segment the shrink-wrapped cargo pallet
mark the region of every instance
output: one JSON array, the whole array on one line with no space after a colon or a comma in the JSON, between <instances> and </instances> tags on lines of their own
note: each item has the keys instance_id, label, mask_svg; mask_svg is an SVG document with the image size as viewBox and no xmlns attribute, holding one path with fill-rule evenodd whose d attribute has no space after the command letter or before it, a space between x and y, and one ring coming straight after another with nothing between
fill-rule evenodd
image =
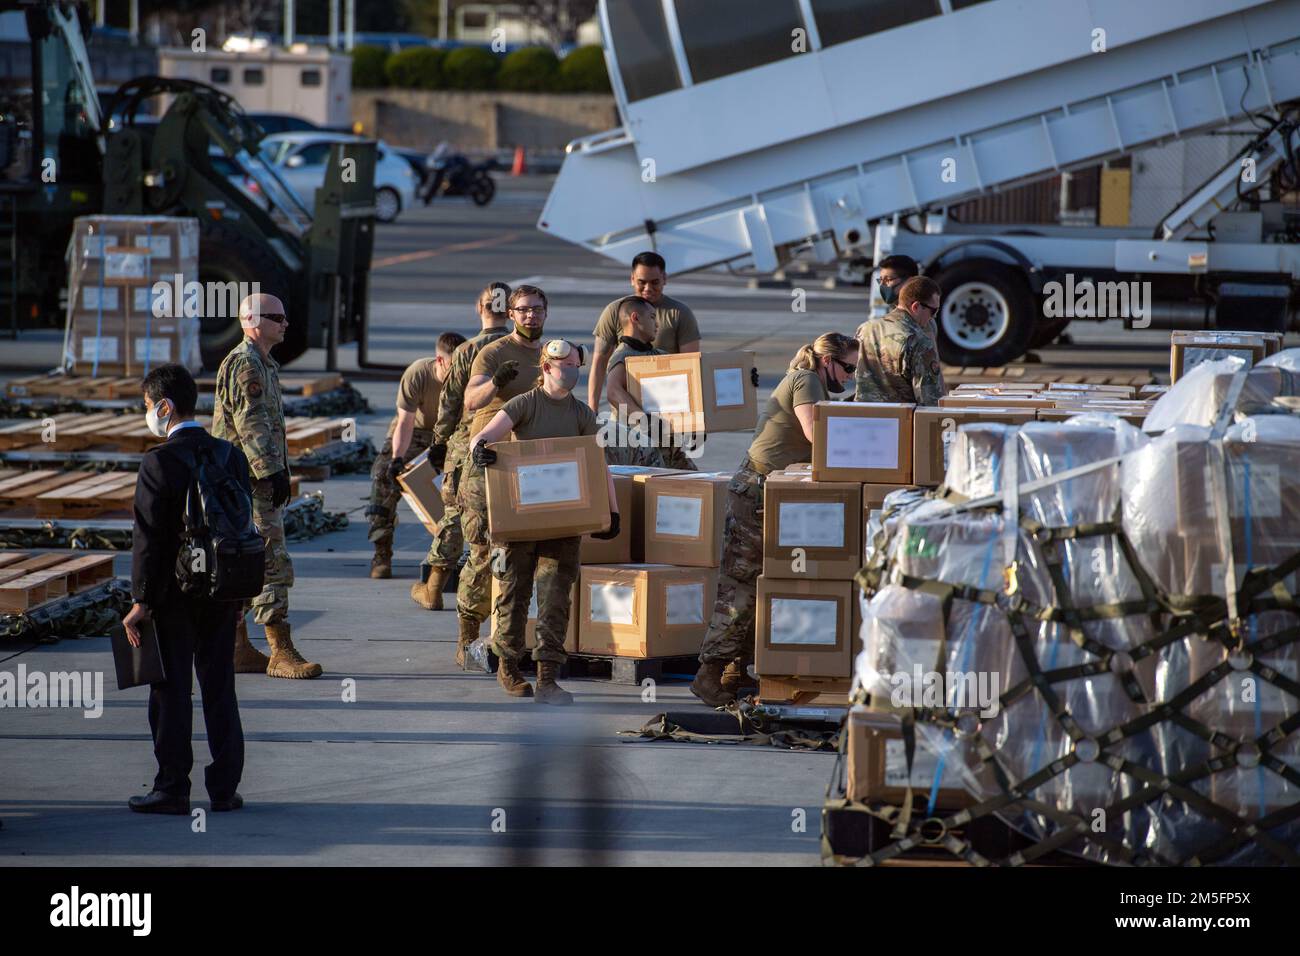
<instances>
[{"instance_id":1,"label":"shrink-wrapped cargo pallet","mask_svg":"<svg viewBox=\"0 0 1300 956\"><path fill-rule=\"evenodd\" d=\"M870 854L875 861L895 855L928 826L928 840L976 863L987 862L958 833L973 818L995 814L1036 842L1034 848L1001 862L1025 863L1058 848L1108 863L1300 863L1300 614L1295 583L1300 562L1300 419L1290 409L1297 382L1277 372L1220 362L1198 366L1156 406L1166 421L1212 419L1209 425L1174 424L1155 439L1113 416L1085 415L1063 422L965 425L955 438L947 480L938 498L901 500L876 534L868 565L857 578L864 591L863 649L855 661L855 698L898 715L902 734L935 770L931 788L901 770L896 777L912 783L900 810L856 805L891 822L897 841ZM956 778L974 803L956 816L934 818ZM1199 377L1222 397L1212 415L1183 384Z\"/></svg>"}]
</instances>

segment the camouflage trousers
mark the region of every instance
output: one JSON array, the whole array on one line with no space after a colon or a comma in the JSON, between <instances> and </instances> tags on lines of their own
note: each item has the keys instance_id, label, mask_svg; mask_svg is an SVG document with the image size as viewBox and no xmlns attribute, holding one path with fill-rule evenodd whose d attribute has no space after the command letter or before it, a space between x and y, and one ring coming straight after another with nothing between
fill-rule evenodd
<instances>
[{"instance_id":1,"label":"camouflage trousers","mask_svg":"<svg viewBox=\"0 0 1300 956\"><path fill-rule=\"evenodd\" d=\"M449 453L444 465L445 469L441 489L444 512L425 563L435 567L455 569L464 550L464 539L459 494L459 473L463 461L458 457L454 461Z\"/></svg>"},{"instance_id":2,"label":"camouflage trousers","mask_svg":"<svg viewBox=\"0 0 1300 956\"><path fill-rule=\"evenodd\" d=\"M700 653L700 662L724 662L739 661L746 664L753 660L755 639L756 580L762 570L763 502L765 477L747 457L730 482L717 596L714 610Z\"/></svg>"},{"instance_id":3,"label":"camouflage trousers","mask_svg":"<svg viewBox=\"0 0 1300 956\"><path fill-rule=\"evenodd\" d=\"M294 582L294 568L286 545L283 522L284 508L274 508L271 503L271 482L267 479L253 480L253 516L256 529L265 539L265 573L263 591L249 603L256 623L263 626L286 623L288 612L288 591Z\"/></svg>"},{"instance_id":4,"label":"camouflage trousers","mask_svg":"<svg viewBox=\"0 0 1300 956\"><path fill-rule=\"evenodd\" d=\"M535 588L537 597L536 645L532 655L534 660L562 663L568 658L564 646L571 610L573 586L580 572L579 555L582 537L575 536L532 542L512 542L504 545L502 557L493 566L493 573L501 584L494 608L493 651L503 659L516 660L525 653L526 629L531 601Z\"/></svg>"},{"instance_id":5,"label":"camouflage trousers","mask_svg":"<svg viewBox=\"0 0 1300 956\"><path fill-rule=\"evenodd\" d=\"M369 539L375 546L376 551L391 551L397 519L397 505L401 495L400 484L387 476L387 470L393 458L393 444L391 434L386 439L372 466L371 473L372 485L366 514L369 520ZM426 450L431 440L431 432L424 430L414 430L405 458L408 462Z\"/></svg>"},{"instance_id":6,"label":"camouflage trousers","mask_svg":"<svg viewBox=\"0 0 1300 956\"><path fill-rule=\"evenodd\" d=\"M464 539L468 547L468 557L461 571L458 584L457 609L459 617L478 625L487 618L491 610L490 581L491 546L488 536L488 523L484 469L466 458L462 464L458 482L458 500Z\"/></svg>"}]
</instances>

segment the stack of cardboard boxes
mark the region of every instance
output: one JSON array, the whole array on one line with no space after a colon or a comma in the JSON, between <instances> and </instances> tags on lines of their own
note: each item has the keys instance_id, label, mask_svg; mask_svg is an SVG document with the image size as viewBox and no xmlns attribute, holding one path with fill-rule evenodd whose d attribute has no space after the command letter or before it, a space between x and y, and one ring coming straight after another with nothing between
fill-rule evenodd
<instances>
[{"instance_id":1,"label":"stack of cardboard boxes","mask_svg":"<svg viewBox=\"0 0 1300 956\"><path fill-rule=\"evenodd\" d=\"M1183 330L1171 332L1171 351L1170 370L1171 382L1176 382L1194 367L1206 361L1218 360L1231 356L1242 358L1249 369L1264 358L1280 350L1283 344L1283 334L1278 332L1218 331L1203 330L1195 331Z\"/></svg>"},{"instance_id":2,"label":"stack of cardboard boxes","mask_svg":"<svg viewBox=\"0 0 1300 956\"><path fill-rule=\"evenodd\" d=\"M188 218L101 215L77 218L68 250L69 270L68 318L65 337L64 366L75 374L104 375L144 374L159 364L180 363L196 373L201 367L199 344L199 315L207 305L198 283L198 221Z\"/></svg>"}]
</instances>

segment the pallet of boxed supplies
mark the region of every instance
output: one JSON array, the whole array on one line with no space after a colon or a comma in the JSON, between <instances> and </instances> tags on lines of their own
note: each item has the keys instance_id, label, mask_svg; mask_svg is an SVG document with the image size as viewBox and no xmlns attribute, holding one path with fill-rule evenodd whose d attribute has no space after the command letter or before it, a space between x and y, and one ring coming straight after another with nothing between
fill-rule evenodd
<instances>
[{"instance_id":1,"label":"pallet of boxed supplies","mask_svg":"<svg viewBox=\"0 0 1300 956\"><path fill-rule=\"evenodd\" d=\"M728 490L732 475L727 473L692 473L652 476L645 481L643 520L645 562L691 567L719 567L722 555Z\"/></svg>"},{"instance_id":2,"label":"pallet of boxed supplies","mask_svg":"<svg viewBox=\"0 0 1300 956\"><path fill-rule=\"evenodd\" d=\"M757 425L757 391L751 380L751 370L755 365L755 353L747 351L710 353L691 353L629 357L626 364L629 393L647 415L653 415L670 424L674 430L689 434L753 429Z\"/></svg>"},{"instance_id":3,"label":"pallet of boxed supplies","mask_svg":"<svg viewBox=\"0 0 1300 956\"><path fill-rule=\"evenodd\" d=\"M603 563L640 563L645 560L645 490L647 482L653 477L672 475L686 475L695 473L675 469L633 465L609 465L608 469L614 481L617 496L621 484L625 489L624 494L628 494L629 508L627 513L622 516L621 526L630 530L630 555L627 562L607 561ZM584 540L583 563L602 563L598 561L585 559L588 549Z\"/></svg>"},{"instance_id":4,"label":"pallet of boxed supplies","mask_svg":"<svg viewBox=\"0 0 1300 956\"><path fill-rule=\"evenodd\" d=\"M823 401L815 405L812 474L816 480L907 484L912 478L912 431L915 406L908 404Z\"/></svg>"},{"instance_id":5,"label":"pallet of boxed supplies","mask_svg":"<svg viewBox=\"0 0 1300 956\"><path fill-rule=\"evenodd\" d=\"M1281 349L1282 337L1280 333L1233 331L1203 330L1199 331L1172 331L1171 336L1170 371L1171 382L1176 382L1193 368L1205 361L1220 360L1229 356L1239 357L1250 367Z\"/></svg>"},{"instance_id":6,"label":"pallet of boxed supplies","mask_svg":"<svg viewBox=\"0 0 1300 956\"><path fill-rule=\"evenodd\" d=\"M973 804L956 822L964 825L995 814L1035 844L1003 862L1028 863L1054 848L1115 864L1300 863L1300 695L1300 612L1294 599L1300 552L1300 420L1289 406L1296 381L1274 378L1248 386L1249 371L1231 361L1214 363L1229 376L1216 415L1195 406L1215 384L1215 368L1193 369L1202 386L1194 396L1174 386L1149 415L1172 423L1155 439L1113 416L1085 415L1061 422L967 424L956 433L947 480L953 497L908 501L885 521L879 546L857 579L864 591L863 648L855 663L855 698L901 712L930 780L907 778L916 804L902 809L901 826L913 840L922 822L946 834L934 797L963 788ZM877 742L851 725L845 742L863 778L855 784L855 799L880 800L889 781L871 749ZM871 854L882 859L898 854L896 843ZM960 856L970 848L954 837L948 849Z\"/></svg>"},{"instance_id":7,"label":"pallet of boxed supplies","mask_svg":"<svg viewBox=\"0 0 1300 956\"><path fill-rule=\"evenodd\" d=\"M580 573L577 630L578 654L590 656L645 659L698 656L712 612L717 590L718 572L716 568L676 567L664 564L644 563L616 565L584 565Z\"/></svg>"},{"instance_id":8,"label":"pallet of boxed supplies","mask_svg":"<svg viewBox=\"0 0 1300 956\"><path fill-rule=\"evenodd\" d=\"M489 446L498 453L496 464L485 470L489 536L495 542L543 540L609 529L610 522L609 475L604 456L595 436L496 442Z\"/></svg>"},{"instance_id":9,"label":"pallet of boxed supplies","mask_svg":"<svg viewBox=\"0 0 1300 956\"><path fill-rule=\"evenodd\" d=\"M65 333L63 366L74 374L105 375L142 375L159 364L180 363L196 373L201 367L199 336L200 316L207 304L186 284L198 282L199 237L197 219L176 217L96 215L77 218L68 248L68 315Z\"/></svg>"}]
</instances>

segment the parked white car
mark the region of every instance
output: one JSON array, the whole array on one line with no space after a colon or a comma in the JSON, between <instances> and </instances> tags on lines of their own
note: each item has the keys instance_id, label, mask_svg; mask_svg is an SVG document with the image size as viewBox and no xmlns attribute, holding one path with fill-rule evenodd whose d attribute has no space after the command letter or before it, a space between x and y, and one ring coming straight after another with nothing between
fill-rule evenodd
<instances>
[{"instance_id":1,"label":"parked white car","mask_svg":"<svg viewBox=\"0 0 1300 956\"><path fill-rule=\"evenodd\" d=\"M361 137L323 131L276 134L265 137L261 143L261 153L268 162L273 165L283 181L295 191L307 209L312 211L316 192L323 182L331 144L366 141ZM377 141L375 180L375 201L376 219L386 223L394 221L401 212L415 205L417 182L411 165L382 141Z\"/></svg>"}]
</instances>

